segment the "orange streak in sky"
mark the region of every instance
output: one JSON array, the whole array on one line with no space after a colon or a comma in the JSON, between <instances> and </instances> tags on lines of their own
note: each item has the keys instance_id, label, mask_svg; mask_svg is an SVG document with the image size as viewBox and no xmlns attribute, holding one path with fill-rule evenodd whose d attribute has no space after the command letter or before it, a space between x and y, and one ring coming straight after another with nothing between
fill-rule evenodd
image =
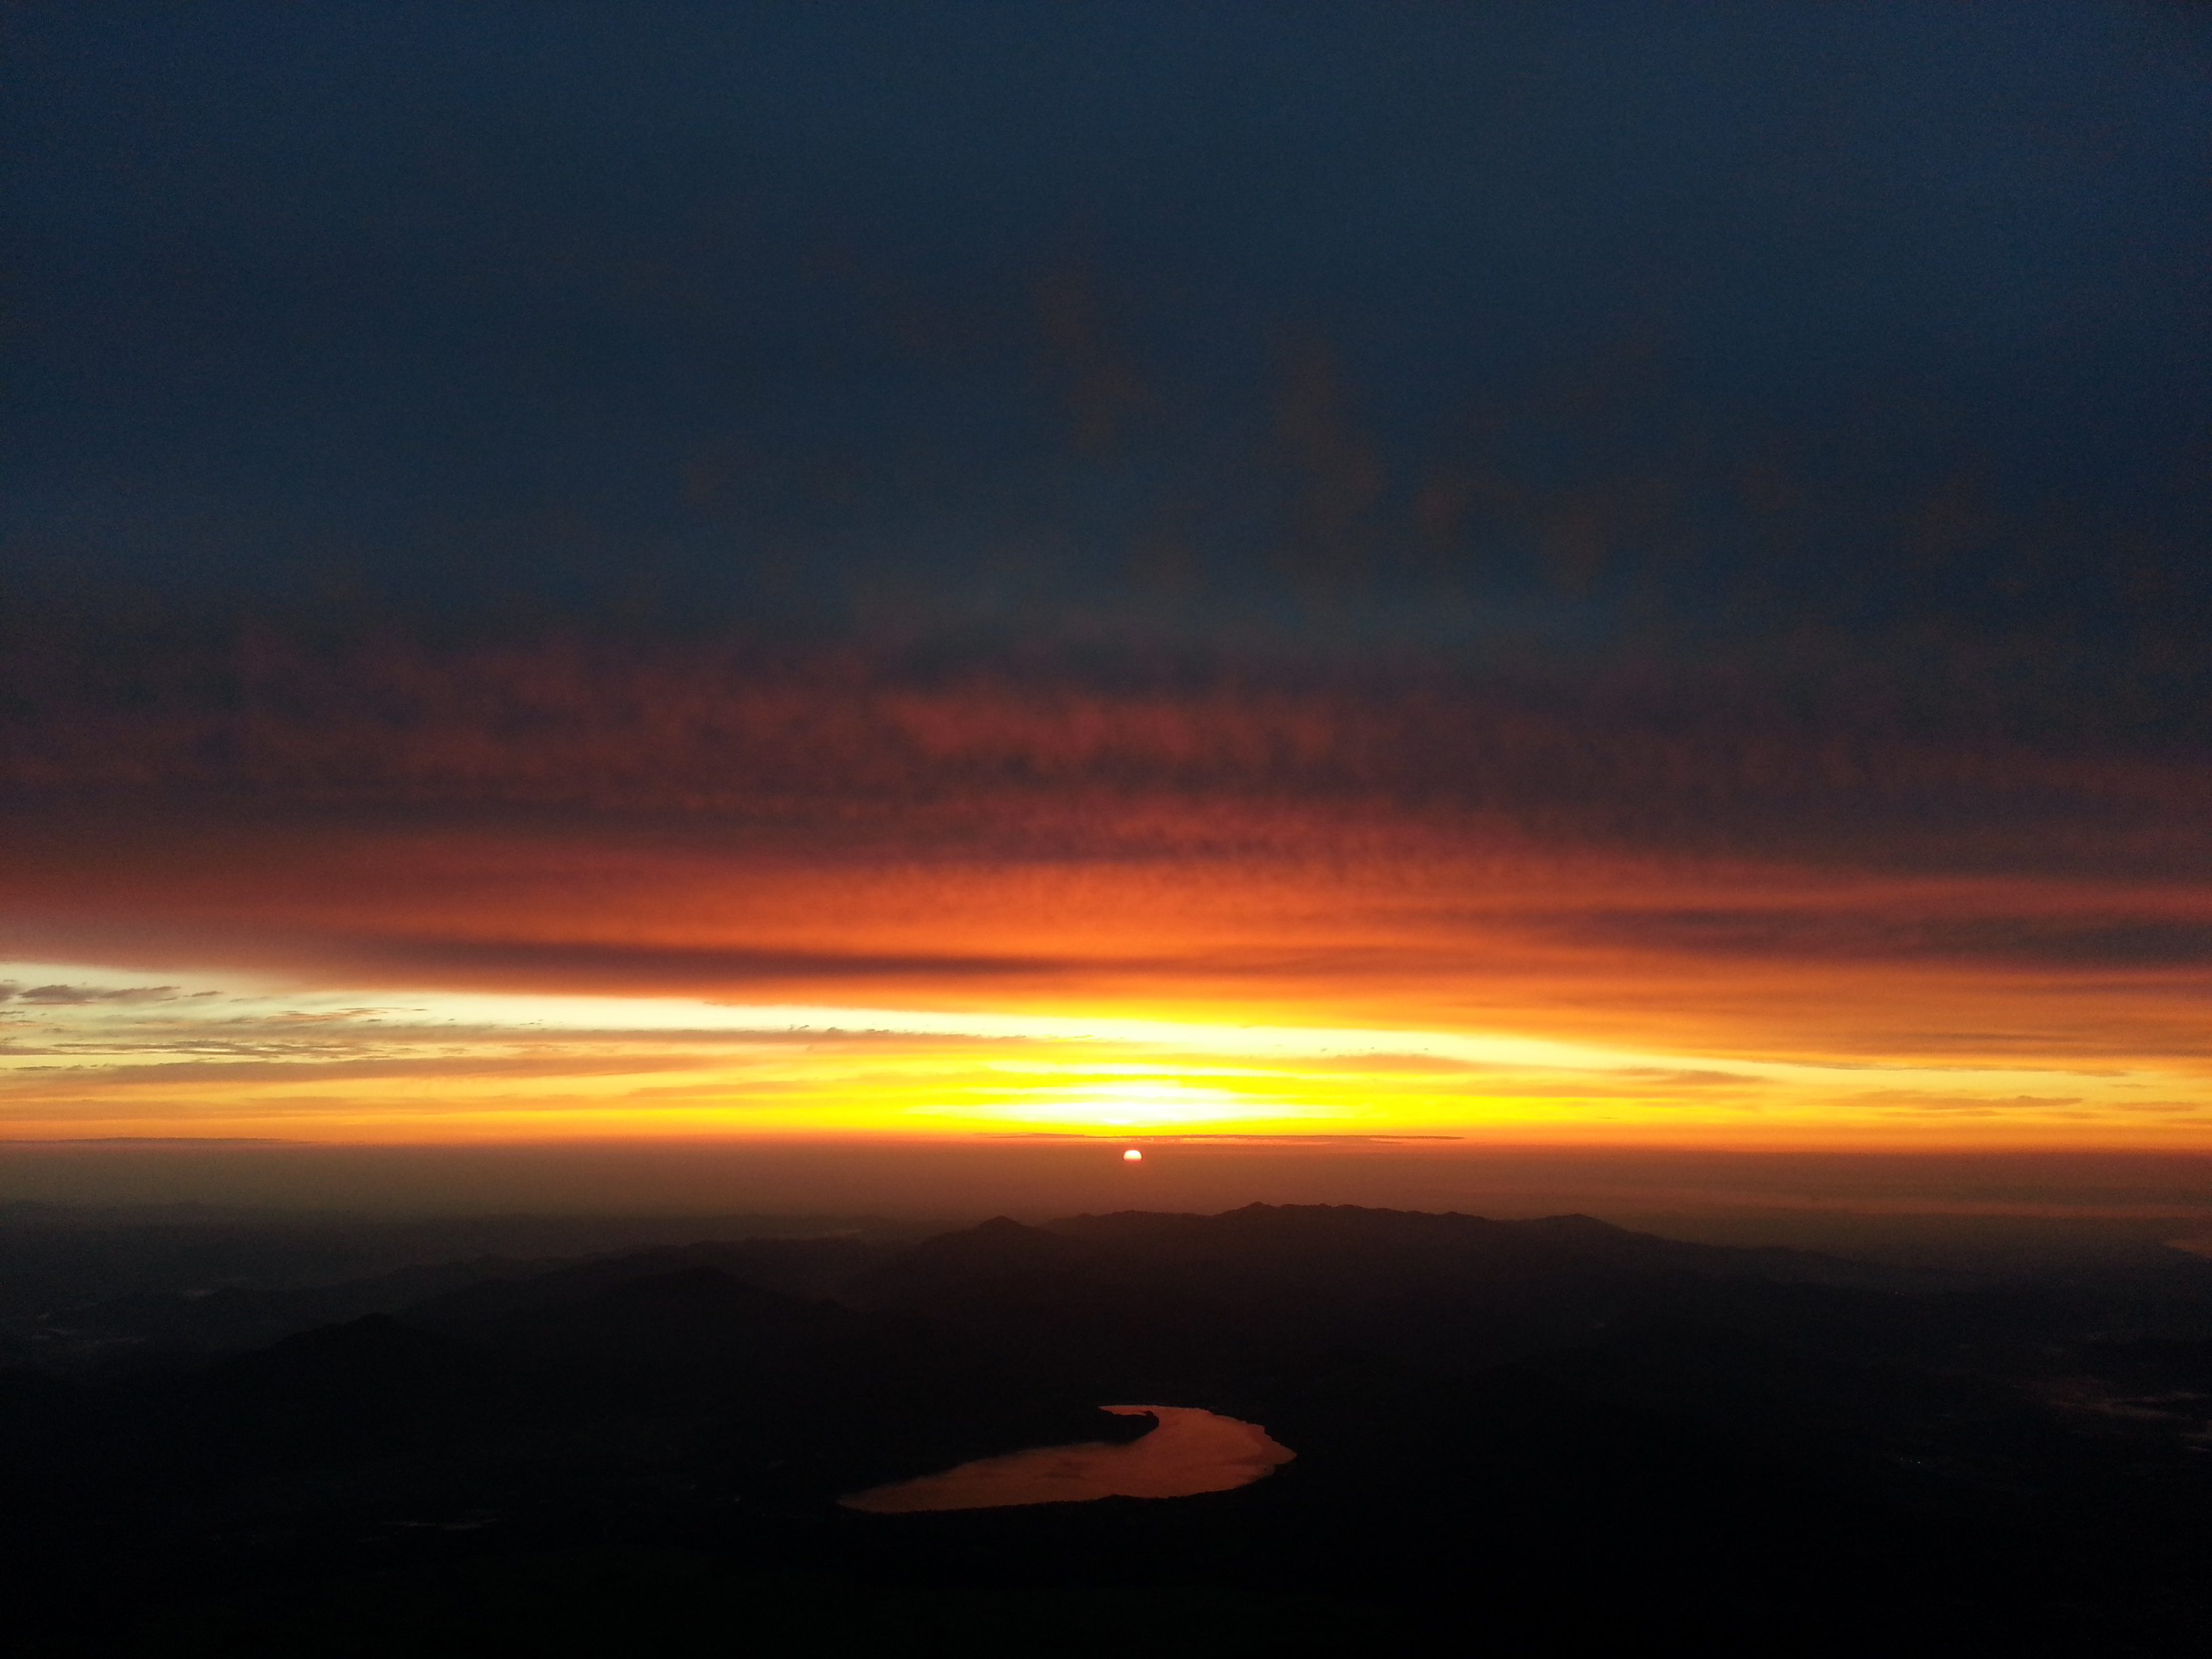
<instances>
[{"instance_id":1,"label":"orange streak in sky","mask_svg":"<svg viewBox=\"0 0 2212 1659\"><path fill-rule=\"evenodd\" d=\"M444 653L388 642L333 660L264 639L230 664L235 696L194 702L188 673L141 699L20 700L8 763L17 805L0 823L0 956L161 974L240 972L364 995L447 990L1497 1034L1688 1058L1677 1072L1770 1063L1834 1070L1720 1099L1711 1086L1531 1076L1447 1086L1302 1062L1252 1085L1168 1054L1146 1076L1192 1113L1226 1099L1224 1121L1685 1135L1911 1132L2004 1135L2021 1121L2056 1139L2206 1135L2203 1009L2212 967L2212 785L2185 767L1954 740L1796 733L1751 705L1640 726L1636 699L1565 713L1420 680L1308 684L1231 678L1118 690L1013 669L905 678L860 653L736 665L705 649L628 652L571 641ZM914 1122L1050 1121L1051 1068L1024 1090L1031 1116L999 1115L988 1061L778 1060L729 1071L639 1036L615 1060L538 1045L542 1079L407 1054L409 1085L330 1072L299 1098L299 1121L359 1129L432 1117L454 1133L546 1122L696 1123L641 1079L658 1068L700 1073L682 1086L728 1091L730 1124ZM177 1109L201 1123L264 1121L209 1103L309 1084L299 1068L275 1079L165 1073ZM1884 1084L1899 1067L2039 1073L2049 1080L1964 1090ZM11 1087L53 1103L56 1085L23 1054ZM1571 1096L1618 1102L1627 1118L1557 1106ZM143 1085L82 1077L102 1098Z\"/></svg>"}]
</instances>

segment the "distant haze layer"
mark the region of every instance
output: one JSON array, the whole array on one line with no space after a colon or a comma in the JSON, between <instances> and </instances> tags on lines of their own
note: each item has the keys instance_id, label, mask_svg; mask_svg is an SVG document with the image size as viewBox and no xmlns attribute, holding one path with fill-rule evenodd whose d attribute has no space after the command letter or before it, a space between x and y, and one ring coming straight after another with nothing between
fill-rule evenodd
<instances>
[{"instance_id":1,"label":"distant haze layer","mask_svg":"<svg viewBox=\"0 0 2212 1659\"><path fill-rule=\"evenodd\" d=\"M1310 1140L1146 1139L1142 1164L1126 1163L1117 1143L1074 1137L616 1140L514 1146L356 1146L203 1140L13 1144L0 1158L0 1204L70 1206L16 1212L62 1223L87 1206L201 1206L216 1220L229 1207L298 1215L686 1215L708 1218L702 1236L745 1232L763 1216L814 1217L834 1227L875 1218L954 1223L1004 1212L1031 1218L1129 1209L1212 1212L1255 1202L1356 1204L1511 1217L1581 1212L1681 1237L1910 1255L2132 1249L2212 1236L2212 1158L2140 1154L1758 1152ZM166 1218L185 1225L203 1212L184 1210Z\"/></svg>"}]
</instances>

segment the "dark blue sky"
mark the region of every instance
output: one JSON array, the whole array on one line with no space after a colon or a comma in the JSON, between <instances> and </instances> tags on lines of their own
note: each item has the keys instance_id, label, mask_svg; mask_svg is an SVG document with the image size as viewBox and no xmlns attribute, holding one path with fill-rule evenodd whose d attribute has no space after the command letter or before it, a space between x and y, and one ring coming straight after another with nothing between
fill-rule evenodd
<instances>
[{"instance_id":1,"label":"dark blue sky","mask_svg":"<svg viewBox=\"0 0 2212 1659\"><path fill-rule=\"evenodd\" d=\"M215 609L362 603L443 616L521 609L672 625L1305 648L1548 653L1623 637L1768 641L1805 626L1870 640L2079 640L2137 665L2206 616L2212 23L2203 10L2162 5L406 5L19 6L9 15L4 120L11 311L5 557L33 601L118 594Z\"/></svg>"}]
</instances>

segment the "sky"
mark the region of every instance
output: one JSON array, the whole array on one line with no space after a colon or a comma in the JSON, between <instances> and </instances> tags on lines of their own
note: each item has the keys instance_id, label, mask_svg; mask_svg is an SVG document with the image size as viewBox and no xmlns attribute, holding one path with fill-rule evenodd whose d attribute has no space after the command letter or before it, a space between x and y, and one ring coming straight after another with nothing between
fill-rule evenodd
<instances>
[{"instance_id":1,"label":"sky","mask_svg":"<svg viewBox=\"0 0 2212 1659\"><path fill-rule=\"evenodd\" d=\"M0 69L9 313L0 464L0 1137L463 1144L705 1138L1096 1139L1829 1151L2212 1152L2212 568L2211 15L2181 4L131 4L11 7Z\"/></svg>"}]
</instances>

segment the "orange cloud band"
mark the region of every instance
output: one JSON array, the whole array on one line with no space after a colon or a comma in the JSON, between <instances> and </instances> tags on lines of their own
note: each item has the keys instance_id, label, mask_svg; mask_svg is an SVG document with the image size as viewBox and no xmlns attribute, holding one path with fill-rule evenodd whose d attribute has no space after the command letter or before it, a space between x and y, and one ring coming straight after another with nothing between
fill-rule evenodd
<instances>
[{"instance_id":1,"label":"orange cloud band","mask_svg":"<svg viewBox=\"0 0 2212 1659\"><path fill-rule=\"evenodd\" d=\"M1553 704L1433 675L1066 672L1006 662L931 672L854 651L807 655L562 640L444 649L391 638L319 652L272 635L240 640L199 680L157 653L133 690L64 653L17 687L5 767L15 788L0 827L0 951L21 959L277 972L305 985L499 990L1513 1032L1646 1051L1853 1067L1922 1066L2157 1073L2148 1099L2192 1101L2212 968L2212 781L2149 753L2099 755L1840 722L1793 730L1747 698L1635 700L1621 684Z\"/></svg>"}]
</instances>

